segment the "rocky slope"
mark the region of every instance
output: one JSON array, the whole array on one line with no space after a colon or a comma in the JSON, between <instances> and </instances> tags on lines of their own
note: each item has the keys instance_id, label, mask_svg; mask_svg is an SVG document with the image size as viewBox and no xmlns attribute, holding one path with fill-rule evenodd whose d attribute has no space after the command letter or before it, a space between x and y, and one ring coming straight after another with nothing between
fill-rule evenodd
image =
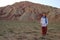
<instances>
[{"instance_id":1,"label":"rocky slope","mask_svg":"<svg viewBox=\"0 0 60 40\"><path fill-rule=\"evenodd\" d=\"M39 20L41 16L41 14L45 12L46 14L47 12L47 18L48 16L49 20L53 20L58 21L60 20L60 9L53 7L45 5L34 3L26 1L21 1L23 2L18 2L12 5L9 5L4 7L0 7L0 20L13 20L26 21L32 21Z\"/></svg>"}]
</instances>

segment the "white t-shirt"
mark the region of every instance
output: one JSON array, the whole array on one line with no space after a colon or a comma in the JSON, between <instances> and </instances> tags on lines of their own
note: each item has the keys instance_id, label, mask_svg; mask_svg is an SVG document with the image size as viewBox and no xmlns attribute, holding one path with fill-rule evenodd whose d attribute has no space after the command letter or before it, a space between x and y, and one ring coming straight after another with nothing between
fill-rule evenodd
<instances>
[{"instance_id":1,"label":"white t-shirt","mask_svg":"<svg viewBox=\"0 0 60 40\"><path fill-rule=\"evenodd\" d=\"M44 27L46 27L48 23L48 18L46 18L47 20L46 19L47 23L45 22L45 18L42 17L40 23L41 21L41 26Z\"/></svg>"}]
</instances>

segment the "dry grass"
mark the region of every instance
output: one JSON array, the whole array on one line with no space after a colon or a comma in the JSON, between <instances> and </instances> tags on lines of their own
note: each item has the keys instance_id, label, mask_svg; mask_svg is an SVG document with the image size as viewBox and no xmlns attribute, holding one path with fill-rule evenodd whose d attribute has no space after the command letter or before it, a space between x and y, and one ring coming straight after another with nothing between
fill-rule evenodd
<instances>
[{"instance_id":1,"label":"dry grass","mask_svg":"<svg viewBox=\"0 0 60 40\"><path fill-rule=\"evenodd\" d=\"M0 21L0 40L42 40L41 37L41 28L39 23L35 22L26 22L12 21ZM48 25L48 32L46 40L60 40L60 27L59 23L52 23Z\"/></svg>"}]
</instances>

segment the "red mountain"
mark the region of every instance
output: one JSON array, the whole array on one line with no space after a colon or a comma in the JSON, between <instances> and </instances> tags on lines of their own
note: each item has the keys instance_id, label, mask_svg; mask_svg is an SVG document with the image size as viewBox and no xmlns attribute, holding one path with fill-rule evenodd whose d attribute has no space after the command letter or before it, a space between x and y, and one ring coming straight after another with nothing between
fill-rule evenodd
<instances>
[{"instance_id":1,"label":"red mountain","mask_svg":"<svg viewBox=\"0 0 60 40\"><path fill-rule=\"evenodd\" d=\"M53 20L58 21L60 20L60 8L57 8L45 5L34 3L26 1L21 1L23 2L18 2L12 5L9 5L4 7L0 7L0 20L13 20L26 21L32 21L39 20L41 16L41 14L45 12L46 14L47 12L47 15L49 19L49 20Z\"/></svg>"}]
</instances>

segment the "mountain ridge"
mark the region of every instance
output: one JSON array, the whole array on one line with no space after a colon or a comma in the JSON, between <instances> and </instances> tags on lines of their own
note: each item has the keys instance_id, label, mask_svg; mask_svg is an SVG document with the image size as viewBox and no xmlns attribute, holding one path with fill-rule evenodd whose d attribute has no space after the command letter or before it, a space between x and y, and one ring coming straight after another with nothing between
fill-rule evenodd
<instances>
[{"instance_id":1,"label":"mountain ridge","mask_svg":"<svg viewBox=\"0 0 60 40\"><path fill-rule=\"evenodd\" d=\"M34 3L27 1L21 1L23 2L19 2L12 4L14 5L9 5L4 7L0 7L0 20L16 20L23 21L21 20L25 21L29 20L28 21L40 20L41 14L45 12L45 14L46 12L48 17L51 21L52 20L57 18L57 20L60 20L59 16L60 14L60 9L58 8L53 7L40 4L36 3Z\"/></svg>"}]
</instances>

